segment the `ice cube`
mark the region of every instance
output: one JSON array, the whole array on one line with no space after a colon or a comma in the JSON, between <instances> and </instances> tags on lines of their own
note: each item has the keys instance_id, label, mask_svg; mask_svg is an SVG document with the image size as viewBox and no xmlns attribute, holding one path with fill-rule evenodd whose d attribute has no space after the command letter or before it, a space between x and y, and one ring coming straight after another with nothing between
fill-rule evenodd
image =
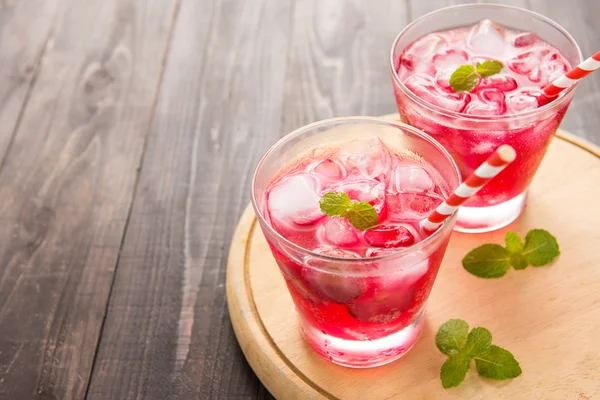
<instances>
[{"instance_id":1,"label":"ice cube","mask_svg":"<svg viewBox=\"0 0 600 400\"><path fill-rule=\"evenodd\" d=\"M349 313L357 319L374 323L388 323L400 317L404 314L409 317L406 312L410 311L417 298L416 291L418 282L427 274L429 267L429 261L425 254L417 251L410 254L379 262L384 270L382 274L373 278L367 291L348 306ZM393 251L385 248L376 250L382 252Z\"/></svg>"},{"instance_id":2,"label":"ice cube","mask_svg":"<svg viewBox=\"0 0 600 400\"><path fill-rule=\"evenodd\" d=\"M434 79L437 86L443 90L447 92L454 93L454 91L449 83L453 70L449 69L445 69L447 70L441 70L437 72L436 71L435 77Z\"/></svg>"},{"instance_id":3,"label":"ice cube","mask_svg":"<svg viewBox=\"0 0 600 400\"><path fill-rule=\"evenodd\" d=\"M509 76L503 75L497 75L482 79L480 83L475 90L476 91L493 88L500 90L502 92L506 92L514 90L518 87L517 81L513 78Z\"/></svg>"},{"instance_id":4,"label":"ice cube","mask_svg":"<svg viewBox=\"0 0 600 400\"><path fill-rule=\"evenodd\" d=\"M569 66L566 60L558 53L554 51L550 51L543 59L541 64L539 68L539 80L540 84L544 86L550 83L564 74L569 71Z\"/></svg>"},{"instance_id":5,"label":"ice cube","mask_svg":"<svg viewBox=\"0 0 600 400\"><path fill-rule=\"evenodd\" d=\"M414 94L426 101L450 111L461 112L469 102L471 97L466 93L449 93L442 90L437 86L431 77L421 74L415 74L406 79L404 83Z\"/></svg>"},{"instance_id":6,"label":"ice cube","mask_svg":"<svg viewBox=\"0 0 600 400\"><path fill-rule=\"evenodd\" d=\"M502 115L506 112L505 95L499 90L495 88L481 89L477 93L477 100L472 100L467 106L464 112L471 115Z\"/></svg>"},{"instance_id":7,"label":"ice cube","mask_svg":"<svg viewBox=\"0 0 600 400\"><path fill-rule=\"evenodd\" d=\"M380 216L385 205L385 184L371 179L358 178L354 177L347 180L334 187L332 191L342 192L346 193L351 199L356 201L367 202L372 205Z\"/></svg>"},{"instance_id":8,"label":"ice cube","mask_svg":"<svg viewBox=\"0 0 600 400\"><path fill-rule=\"evenodd\" d=\"M512 113L517 113L524 112L536 109L539 107L539 100L542 95L542 91L530 90L525 90L508 95L506 101L508 111Z\"/></svg>"},{"instance_id":9,"label":"ice cube","mask_svg":"<svg viewBox=\"0 0 600 400\"><path fill-rule=\"evenodd\" d=\"M449 49L442 52L440 52L434 55L432 63L436 71L448 70L452 73L457 67L462 65L468 62L468 55L465 51L458 49Z\"/></svg>"},{"instance_id":10,"label":"ice cube","mask_svg":"<svg viewBox=\"0 0 600 400\"><path fill-rule=\"evenodd\" d=\"M535 33L529 32L525 32L527 33L523 33L519 34L513 38L512 43L514 47L527 47L531 46L537 42L537 37Z\"/></svg>"},{"instance_id":11,"label":"ice cube","mask_svg":"<svg viewBox=\"0 0 600 400\"><path fill-rule=\"evenodd\" d=\"M370 136L353 140L343 147L340 152L340 157L350 172L350 170L358 170L364 177L383 182L389 174L391 166L391 157L388 149L382 141L376 136Z\"/></svg>"},{"instance_id":12,"label":"ice cube","mask_svg":"<svg viewBox=\"0 0 600 400\"><path fill-rule=\"evenodd\" d=\"M322 242L337 246L347 247L352 246L358 243L359 239L357 231L345 218L327 218L323 224L319 229L317 234Z\"/></svg>"},{"instance_id":13,"label":"ice cube","mask_svg":"<svg viewBox=\"0 0 600 400\"><path fill-rule=\"evenodd\" d=\"M392 221L397 221L420 220L428 216L443 200L441 196L435 193L403 193L387 194L388 216Z\"/></svg>"},{"instance_id":14,"label":"ice cube","mask_svg":"<svg viewBox=\"0 0 600 400\"><path fill-rule=\"evenodd\" d=\"M472 28L467 39L467 45L478 52L494 57L499 58L504 54L505 45L505 37L503 29L497 24L489 19L486 19L481 21Z\"/></svg>"},{"instance_id":15,"label":"ice cube","mask_svg":"<svg viewBox=\"0 0 600 400\"><path fill-rule=\"evenodd\" d=\"M316 174L320 175L321 180L328 182L339 180L345 178L347 174L345 169L343 165L339 161L332 159L326 159L317 161L309 166L308 170Z\"/></svg>"},{"instance_id":16,"label":"ice cube","mask_svg":"<svg viewBox=\"0 0 600 400\"><path fill-rule=\"evenodd\" d=\"M337 266L330 261L322 261L313 259L306 262L309 267L303 269L303 277L310 285L315 292L326 299L342 304L346 304L361 296L365 292L367 284L364 278L357 276L350 271L344 271L344 267L340 265ZM360 256L356 253L351 251L324 247L314 251L320 254L337 257L350 258L359 258Z\"/></svg>"},{"instance_id":17,"label":"ice cube","mask_svg":"<svg viewBox=\"0 0 600 400\"><path fill-rule=\"evenodd\" d=\"M422 38L414 42L408 47L404 51L401 56L401 62L402 66L408 69L413 70L424 64L428 66L431 56L443 48L446 44L446 40L439 35L434 33L422 37Z\"/></svg>"},{"instance_id":18,"label":"ice cube","mask_svg":"<svg viewBox=\"0 0 600 400\"><path fill-rule=\"evenodd\" d=\"M364 236L365 241L370 245L375 247L394 248L411 246L415 241L415 237L405 226L397 225L379 225L365 231Z\"/></svg>"},{"instance_id":19,"label":"ice cube","mask_svg":"<svg viewBox=\"0 0 600 400\"><path fill-rule=\"evenodd\" d=\"M320 183L313 175L302 173L284 178L271 187L268 193L267 206L268 212L272 222L279 227L284 226L290 226L290 222L303 226L312 224L324 217L320 209L319 200Z\"/></svg>"},{"instance_id":20,"label":"ice cube","mask_svg":"<svg viewBox=\"0 0 600 400\"><path fill-rule=\"evenodd\" d=\"M388 188L388 192L400 192L404 191L421 192L429 191L433 188L434 184L429 174L425 169L415 165L399 165L393 170Z\"/></svg>"}]
</instances>

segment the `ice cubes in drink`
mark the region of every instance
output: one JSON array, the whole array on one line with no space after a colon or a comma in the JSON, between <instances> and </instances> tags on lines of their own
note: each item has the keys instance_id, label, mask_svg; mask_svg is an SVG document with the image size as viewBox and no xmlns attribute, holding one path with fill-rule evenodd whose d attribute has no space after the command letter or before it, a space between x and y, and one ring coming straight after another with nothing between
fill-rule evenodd
<instances>
[{"instance_id":1,"label":"ice cubes in drink","mask_svg":"<svg viewBox=\"0 0 600 400\"><path fill-rule=\"evenodd\" d=\"M429 191L434 187L434 183L428 172L423 168L416 165L398 165L392 172L388 189L389 192L400 192L404 191L421 192Z\"/></svg>"},{"instance_id":2,"label":"ice cubes in drink","mask_svg":"<svg viewBox=\"0 0 600 400\"><path fill-rule=\"evenodd\" d=\"M407 247L415 243L415 237L411 231L404 226L400 225L393 225L388 224L384 225L379 225L369 229L364 232L364 240L370 245L376 247L390 248Z\"/></svg>"},{"instance_id":3,"label":"ice cubes in drink","mask_svg":"<svg viewBox=\"0 0 600 400\"><path fill-rule=\"evenodd\" d=\"M333 159L329 159L320 160L315 162L309 166L309 171L319 175L322 181L334 181L339 180L345 178L347 173L343 165L338 161Z\"/></svg>"},{"instance_id":4,"label":"ice cubes in drink","mask_svg":"<svg viewBox=\"0 0 600 400\"><path fill-rule=\"evenodd\" d=\"M464 50L456 49L448 49L433 56L432 63L436 71L450 70L452 72L458 67L464 64L468 63L468 54Z\"/></svg>"},{"instance_id":5,"label":"ice cubes in drink","mask_svg":"<svg viewBox=\"0 0 600 400\"><path fill-rule=\"evenodd\" d=\"M470 98L467 93L451 93L441 90L430 76L419 74L414 74L404 81L404 83L411 91L419 97L427 102L438 106L450 111L461 112L469 102Z\"/></svg>"},{"instance_id":6,"label":"ice cubes in drink","mask_svg":"<svg viewBox=\"0 0 600 400\"><path fill-rule=\"evenodd\" d=\"M506 99L507 110L511 113L519 113L528 111L536 109L539 107L539 100L542 92L538 90L524 90L509 94Z\"/></svg>"},{"instance_id":7,"label":"ice cubes in drink","mask_svg":"<svg viewBox=\"0 0 600 400\"><path fill-rule=\"evenodd\" d=\"M434 33L427 35L404 50L401 59L402 66L408 69L412 70L427 63L432 55L433 55L443 48L447 44L446 40L439 35Z\"/></svg>"},{"instance_id":8,"label":"ice cubes in drink","mask_svg":"<svg viewBox=\"0 0 600 400\"><path fill-rule=\"evenodd\" d=\"M336 246L347 247L356 245L359 241L358 231L344 218L334 218L326 217L317 234L319 236L322 243L327 243Z\"/></svg>"},{"instance_id":9,"label":"ice cubes in drink","mask_svg":"<svg viewBox=\"0 0 600 400\"><path fill-rule=\"evenodd\" d=\"M366 202L374 206L375 209L380 216L385 205L385 184L371 179L367 179L354 176L356 177L350 177L333 188L334 191L346 193L354 201Z\"/></svg>"},{"instance_id":10,"label":"ice cubes in drink","mask_svg":"<svg viewBox=\"0 0 600 400\"><path fill-rule=\"evenodd\" d=\"M320 195L320 183L314 176L304 173L300 173L283 179L271 187L268 194L267 203L267 208L272 223L279 228L284 229L284 227L293 227L293 224L303 226L312 224L324 217L319 205Z\"/></svg>"},{"instance_id":11,"label":"ice cubes in drink","mask_svg":"<svg viewBox=\"0 0 600 400\"><path fill-rule=\"evenodd\" d=\"M495 88L488 88L477 91L477 98L472 100L466 107L464 113L472 115L503 115L506 111L505 96L503 92Z\"/></svg>"},{"instance_id":12,"label":"ice cubes in drink","mask_svg":"<svg viewBox=\"0 0 600 400\"><path fill-rule=\"evenodd\" d=\"M364 278L352 273L350 270L353 266L336 265L331 262L322 262L317 259L309 259L306 260L307 267L302 270L303 278L309 283L313 290L325 299L341 304L347 304L359 297L365 292L367 284ZM348 250L324 247L314 251L319 254L328 255L333 257L346 258L352 259L360 257L358 253Z\"/></svg>"},{"instance_id":13,"label":"ice cubes in drink","mask_svg":"<svg viewBox=\"0 0 600 400\"><path fill-rule=\"evenodd\" d=\"M531 46L537 42L537 36L535 33L529 32L525 32L517 35L513 38L512 43L514 47L522 48Z\"/></svg>"},{"instance_id":14,"label":"ice cubes in drink","mask_svg":"<svg viewBox=\"0 0 600 400\"><path fill-rule=\"evenodd\" d=\"M387 195L388 216L390 220L395 221L420 220L428 216L443 200L441 196L435 193L430 192L426 193L421 193L402 192L398 193L391 193Z\"/></svg>"},{"instance_id":15,"label":"ice cubes in drink","mask_svg":"<svg viewBox=\"0 0 600 400\"><path fill-rule=\"evenodd\" d=\"M343 147L340 152L340 158L346 165L348 169L358 170L363 177L379 181L384 182L389 173L391 166L391 157L388 149L382 141L376 136L362 138L353 140Z\"/></svg>"},{"instance_id":16,"label":"ice cubes in drink","mask_svg":"<svg viewBox=\"0 0 600 400\"><path fill-rule=\"evenodd\" d=\"M513 78L509 76L505 75L495 75L490 77L482 79L480 83L474 91L478 91L483 89L487 89L494 88L503 92L508 92L517 89L518 85L517 81Z\"/></svg>"},{"instance_id":17,"label":"ice cubes in drink","mask_svg":"<svg viewBox=\"0 0 600 400\"><path fill-rule=\"evenodd\" d=\"M505 44L505 38L504 31L498 24L488 19L486 19L481 21L472 28L467 39L467 45L480 54L485 54L494 57L500 57L504 54Z\"/></svg>"}]
</instances>

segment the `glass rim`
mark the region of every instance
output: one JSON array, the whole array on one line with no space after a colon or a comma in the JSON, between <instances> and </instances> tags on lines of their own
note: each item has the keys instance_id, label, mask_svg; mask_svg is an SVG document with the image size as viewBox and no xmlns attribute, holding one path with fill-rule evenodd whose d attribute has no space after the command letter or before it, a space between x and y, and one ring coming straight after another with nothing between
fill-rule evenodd
<instances>
[{"instance_id":1,"label":"glass rim","mask_svg":"<svg viewBox=\"0 0 600 400\"><path fill-rule=\"evenodd\" d=\"M373 117L357 116L353 117L339 117L322 120L303 126L287 134L270 147L257 164L251 183L251 202L256 216L259 220L262 227L267 227L268 232L295 250L309 256L327 261L337 262L360 263L394 259L420 250L440 236L443 231L447 230L459 209L457 207L435 232L416 244L399 250L395 252L374 257L345 258L320 254L305 248L289 240L282 235L268 223L259 208L255 192L257 176L267 158L271 153L291 140L316 127L339 123L346 123L363 122L394 127L407 131L432 145L444 155L449 162L457 179L457 188L462 182L460 171L455 161L447 150L431 136L420 130L404 123Z\"/></svg>"},{"instance_id":2,"label":"glass rim","mask_svg":"<svg viewBox=\"0 0 600 400\"><path fill-rule=\"evenodd\" d=\"M579 83L576 83L565 90L560 97L538 108L520 113L516 113L503 115L471 115L453 111L447 110L437 105L425 101L412 92L400 79L394 65L394 52L398 42L404 34L418 23L437 14L450 10L459 9L477 8L504 9L510 9L525 13L555 28L567 38L575 48L579 59L576 64L583 62L583 55L578 44L571 34L559 24L553 20L539 13L519 7L501 4L469 3L444 7L425 14L411 22L402 29L393 41L389 59L393 82L412 100L431 111L451 117L459 117L465 120L472 121L502 121L517 118L524 118L534 116L559 107L569 98L568 94L572 93L576 88Z\"/></svg>"}]
</instances>

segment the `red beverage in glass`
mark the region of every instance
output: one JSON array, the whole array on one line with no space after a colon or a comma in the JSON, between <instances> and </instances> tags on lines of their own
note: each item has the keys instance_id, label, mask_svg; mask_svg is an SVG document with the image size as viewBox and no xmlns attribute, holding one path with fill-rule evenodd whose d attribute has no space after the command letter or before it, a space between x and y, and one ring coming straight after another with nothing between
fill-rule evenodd
<instances>
[{"instance_id":1,"label":"red beverage in glass","mask_svg":"<svg viewBox=\"0 0 600 400\"><path fill-rule=\"evenodd\" d=\"M432 237L421 231L419 224L459 183L458 172L450 157L441 146L412 128L374 119L351 118L326 121L301 129L274 146L259 165L254 181L253 200L263 230L297 308L304 336L317 352L334 362L345 366L366 367L384 364L396 359L410 349L422 330L424 305L431 289L448 243L454 218L450 218ZM378 225L363 232L350 224L347 219L327 216L320 210L319 200L326 192L344 192L353 200L371 203L378 214ZM300 154L287 146L303 149Z\"/></svg>"},{"instance_id":2,"label":"red beverage in glass","mask_svg":"<svg viewBox=\"0 0 600 400\"><path fill-rule=\"evenodd\" d=\"M571 36L558 25L544 17L526 10L505 6L479 4L446 8L427 15L409 25L397 38L392 51L392 74L396 99L402 120L434 136L454 157L464 178L468 177L500 144L509 144L515 148L518 158L465 204L459 212L455 229L470 232L490 231L506 225L516 219L524 207L527 189L567 109L573 95L573 89L565 91L561 97L547 104L541 100L543 87L566 72L581 60L580 51ZM449 85L450 75L461 65L482 63L487 60L500 61L504 67L501 73L482 79L472 91L456 93Z\"/></svg>"}]
</instances>

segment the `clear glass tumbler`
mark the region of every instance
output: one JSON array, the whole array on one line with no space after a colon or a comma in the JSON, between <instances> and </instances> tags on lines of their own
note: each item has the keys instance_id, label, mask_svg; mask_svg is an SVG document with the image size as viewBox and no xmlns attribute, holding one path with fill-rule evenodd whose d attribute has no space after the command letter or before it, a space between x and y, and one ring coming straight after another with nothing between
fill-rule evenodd
<instances>
[{"instance_id":1,"label":"clear glass tumbler","mask_svg":"<svg viewBox=\"0 0 600 400\"><path fill-rule=\"evenodd\" d=\"M424 162L438 174L440 191L447 196L460 184L459 171L450 154L431 137L416 129L401 123L365 117L352 117L326 120L309 125L290 133L270 148L257 166L252 183L251 196L253 206L264 234L287 285L297 310L303 335L315 351L336 364L351 367L372 367L385 364L397 359L410 349L418 338L424 323L424 307L444 255L455 221L455 214L447 219L438 231L409 247L388 251L382 255L366 258L343 258L319 253L303 248L282 236L272 225L267 210L267 192L269 185L285 166L312 155L335 144L350 142L354 139L376 136L390 149L397 153L409 154L416 163ZM354 288L366 289L346 299L330 294L354 292Z\"/></svg>"},{"instance_id":2,"label":"clear glass tumbler","mask_svg":"<svg viewBox=\"0 0 600 400\"><path fill-rule=\"evenodd\" d=\"M573 97L575 86L571 87L559 98L539 108L517 114L486 116L477 116L449 111L427 102L408 89L398 76L400 57L404 49L411 43L427 34L475 24L484 19L490 19L503 26L514 30L531 32L558 49L573 66L579 64L582 59L581 51L572 36L557 23L541 15L521 8L491 4L468 4L440 9L421 17L404 28L393 42L390 58L390 65L394 91L398 108L402 121L426 132L436 139L451 153L458 165L464 180L501 144L510 144L517 150L518 158L493 180L462 206L458 214L455 230L467 232L482 232L494 230L507 225L516 219L525 207L527 189L554 135L562 120Z\"/></svg>"}]
</instances>

